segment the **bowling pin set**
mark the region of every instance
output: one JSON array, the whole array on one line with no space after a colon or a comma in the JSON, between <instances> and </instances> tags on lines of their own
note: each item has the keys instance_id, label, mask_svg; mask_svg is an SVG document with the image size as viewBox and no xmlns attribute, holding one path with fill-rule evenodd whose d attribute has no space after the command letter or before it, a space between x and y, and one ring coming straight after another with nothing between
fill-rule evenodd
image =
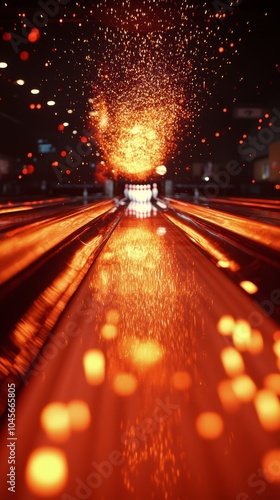
<instances>
[{"instance_id":1,"label":"bowling pin set","mask_svg":"<svg viewBox=\"0 0 280 500\"><path fill-rule=\"evenodd\" d=\"M132 184L132 185L125 184L124 195L124 197L130 201L138 203L147 203L151 201L153 199L157 199L158 195L158 191L157 184L153 182L152 188L150 184L144 185L136 185Z\"/></svg>"},{"instance_id":2,"label":"bowling pin set","mask_svg":"<svg viewBox=\"0 0 280 500\"><path fill-rule=\"evenodd\" d=\"M138 218L144 218L149 217L152 215L156 215L157 209L151 202L152 199L157 199L158 195L157 183L154 183L152 188L150 184L144 185L125 185L124 194L125 199L130 200L126 210L126 215L132 215Z\"/></svg>"}]
</instances>

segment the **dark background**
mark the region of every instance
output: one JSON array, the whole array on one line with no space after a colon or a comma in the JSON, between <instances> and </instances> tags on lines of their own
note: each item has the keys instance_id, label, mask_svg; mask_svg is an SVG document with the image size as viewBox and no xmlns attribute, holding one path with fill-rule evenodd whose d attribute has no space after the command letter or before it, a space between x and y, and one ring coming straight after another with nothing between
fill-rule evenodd
<instances>
[{"instance_id":1,"label":"dark background","mask_svg":"<svg viewBox=\"0 0 280 500\"><path fill-rule=\"evenodd\" d=\"M7 2L7 6L0 6L0 61L8 62L8 67L0 70L0 154L16 158L20 165L27 163L27 154L31 152L40 167L35 166L34 176L40 178L39 170L54 181L58 181L51 166L51 161L60 160L60 151L69 146L75 149L84 129L89 129L88 115L99 63L102 58L102 44L96 42L95 33L100 29L118 30L121 18L125 20L127 29L133 32L134 26L130 16L137 7L144 7L146 2L132 1L131 12L124 14L120 2L110 2L106 4L119 10L117 19L108 15L108 10L102 14L95 9L96 2L79 2L69 1L67 5L60 5L58 15L49 18L45 27L40 28L40 39L34 43L19 43L19 53L15 53L10 42L3 40L4 33L11 32L21 35L22 26L20 14L24 13L30 21L39 9L38 2L27 1ZM222 19L215 18L215 9L212 2L198 2L193 12L192 23L197 30L202 26L202 34L194 40L192 60L197 65L193 72L192 93L201 85L202 77L206 74L206 91L198 89L199 110L194 109L191 127L182 132L174 159L168 162L168 177L184 182L191 181L191 166L193 162L224 162L237 157L238 142L244 133L256 133L257 120L242 120L234 118L234 108L241 106L258 106L270 110L274 107L280 107L280 37L278 8L276 1L258 0L244 0ZM75 175L68 175L67 182L82 183L103 180L98 149L93 147L93 152L75 171ZM152 28L156 29L161 19L161 29L169 26L171 12L173 24L179 23L177 2L160 1L155 8ZM197 41L202 39L207 21L212 32L210 45L196 52ZM38 152L38 139L49 142L57 152L47 158ZM60 132L57 127L66 120L70 125ZM29 56L27 61L22 61L19 54L26 50ZM41 92L37 96L30 93L31 88L39 88ZM20 87L15 81L21 77L26 84ZM53 98L57 104L50 108L46 103ZM41 105L40 109L29 109L32 103ZM140 24L139 28L144 34L147 27ZM73 110L73 114L68 114L67 109ZM164 13L166 6L170 11ZM222 45L224 52L218 50Z\"/></svg>"}]
</instances>

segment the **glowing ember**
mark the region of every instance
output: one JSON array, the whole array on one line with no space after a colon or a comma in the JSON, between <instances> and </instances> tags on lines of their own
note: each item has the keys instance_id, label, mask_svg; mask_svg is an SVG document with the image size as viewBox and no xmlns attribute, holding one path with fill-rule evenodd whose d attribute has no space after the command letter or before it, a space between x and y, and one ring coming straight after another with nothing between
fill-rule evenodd
<instances>
[{"instance_id":1,"label":"glowing ember","mask_svg":"<svg viewBox=\"0 0 280 500\"><path fill-rule=\"evenodd\" d=\"M191 147L192 142L197 140L197 129L194 122L199 117L208 97L212 96L212 91L217 82L217 76L232 57L232 51L224 50L224 44L230 43L217 28L215 9L209 10L203 5L208 22L200 23L200 6L191 4L185 0L180 1L154 0L119 2L111 0L101 0L91 4L89 18L98 19L100 25L98 30L93 34L94 50L89 49L87 54L89 82L92 82L92 93L89 100L90 106L88 110L89 121L94 130L95 139L104 162L102 172L105 177L124 177L131 180L144 180L150 175L165 175L158 168L183 152L181 146L184 137L185 147Z\"/></svg>"},{"instance_id":2,"label":"glowing ember","mask_svg":"<svg viewBox=\"0 0 280 500\"><path fill-rule=\"evenodd\" d=\"M136 82L122 89L121 96L111 100L105 93L94 101L94 111L91 116L93 125L98 129L97 139L104 153L105 160L114 170L115 175L122 174L132 179L144 179L150 174L165 160L166 156L176 145L175 137L178 127L180 113L177 94L167 74L155 76L147 74L138 77Z\"/></svg>"}]
</instances>

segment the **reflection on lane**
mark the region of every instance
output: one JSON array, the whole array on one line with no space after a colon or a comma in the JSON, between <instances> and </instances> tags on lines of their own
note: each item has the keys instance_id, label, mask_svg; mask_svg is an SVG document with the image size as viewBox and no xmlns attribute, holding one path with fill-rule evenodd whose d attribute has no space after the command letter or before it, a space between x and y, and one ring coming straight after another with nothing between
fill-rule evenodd
<instances>
[{"instance_id":1,"label":"reflection on lane","mask_svg":"<svg viewBox=\"0 0 280 500\"><path fill-rule=\"evenodd\" d=\"M173 208L193 216L201 220L212 224L221 229L225 229L229 231L259 244L265 245L276 251L280 251L280 228L260 221L252 220L251 219L249 225L247 217L222 212L213 208L198 206L171 199L170 204Z\"/></svg>"},{"instance_id":2,"label":"reflection on lane","mask_svg":"<svg viewBox=\"0 0 280 500\"><path fill-rule=\"evenodd\" d=\"M123 218L99 256L58 326L51 340L66 338L68 342L47 359L40 359L17 402L17 434L21 439L17 446L18 462L24 465L17 477L21 500L37 500L45 497L65 500L86 498L103 499L168 499L247 500L257 493L259 476L270 500L278 498L280 491L280 406L279 401L280 335L274 323L264 317L258 331L247 320L256 307L249 296L233 283L166 220L155 214L145 219L129 216ZM48 471L47 484L41 468ZM0 460L5 463L3 452Z\"/></svg>"},{"instance_id":3,"label":"reflection on lane","mask_svg":"<svg viewBox=\"0 0 280 500\"><path fill-rule=\"evenodd\" d=\"M209 207L226 212L232 213L238 215L251 219L278 226L280 225L279 212L280 203L279 200L273 199L269 199L223 198L215 198L207 199L203 198L202 202ZM196 204L197 200L195 200Z\"/></svg>"},{"instance_id":4,"label":"reflection on lane","mask_svg":"<svg viewBox=\"0 0 280 500\"><path fill-rule=\"evenodd\" d=\"M55 220L42 222L36 222L29 227L24 227L14 232L7 233L7 238L1 241L0 266L0 284L3 284L10 279L33 263L57 245L61 244L66 238L110 209L114 208L114 203L109 200L88 207L69 216L58 216Z\"/></svg>"}]
</instances>

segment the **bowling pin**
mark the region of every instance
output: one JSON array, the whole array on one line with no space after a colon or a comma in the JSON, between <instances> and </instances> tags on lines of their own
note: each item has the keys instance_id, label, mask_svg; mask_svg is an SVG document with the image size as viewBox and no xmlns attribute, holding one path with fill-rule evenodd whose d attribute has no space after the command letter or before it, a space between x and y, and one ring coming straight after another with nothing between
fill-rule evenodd
<instances>
[{"instance_id":1,"label":"bowling pin","mask_svg":"<svg viewBox=\"0 0 280 500\"><path fill-rule=\"evenodd\" d=\"M158 195L158 191L157 184L155 183L153 183L152 193L152 197L155 199L157 199Z\"/></svg>"},{"instance_id":2,"label":"bowling pin","mask_svg":"<svg viewBox=\"0 0 280 500\"><path fill-rule=\"evenodd\" d=\"M128 190L129 192L128 188L128 184L125 184L124 192L124 196L126 200L128 197Z\"/></svg>"}]
</instances>

